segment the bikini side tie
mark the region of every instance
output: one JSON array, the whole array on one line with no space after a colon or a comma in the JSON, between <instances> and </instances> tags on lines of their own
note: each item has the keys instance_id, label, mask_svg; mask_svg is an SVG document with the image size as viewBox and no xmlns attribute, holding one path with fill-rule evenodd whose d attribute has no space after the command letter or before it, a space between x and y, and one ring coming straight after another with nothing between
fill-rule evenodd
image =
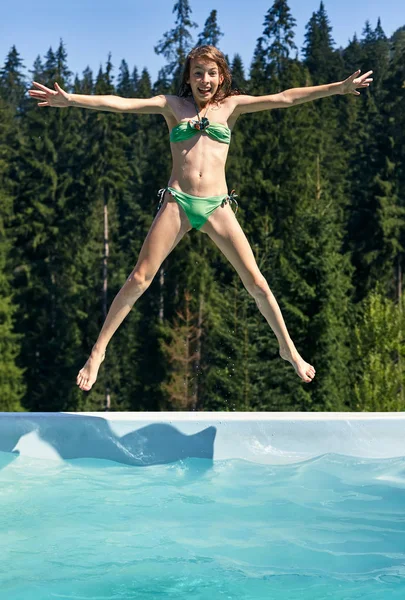
<instances>
[{"instance_id":1,"label":"bikini side tie","mask_svg":"<svg viewBox=\"0 0 405 600\"><path fill-rule=\"evenodd\" d=\"M161 207L162 203L163 203L164 195L167 190L167 188L162 188L158 190L157 195L159 199L158 207L157 208L157 213Z\"/></svg>"},{"instance_id":2,"label":"bikini side tie","mask_svg":"<svg viewBox=\"0 0 405 600\"><path fill-rule=\"evenodd\" d=\"M235 192L235 190L232 190L230 194L226 196L222 202L221 206L223 206L227 203L229 203L231 206L233 202L234 202L236 206L235 214L237 213L238 209L238 203L236 199L238 196Z\"/></svg>"}]
</instances>

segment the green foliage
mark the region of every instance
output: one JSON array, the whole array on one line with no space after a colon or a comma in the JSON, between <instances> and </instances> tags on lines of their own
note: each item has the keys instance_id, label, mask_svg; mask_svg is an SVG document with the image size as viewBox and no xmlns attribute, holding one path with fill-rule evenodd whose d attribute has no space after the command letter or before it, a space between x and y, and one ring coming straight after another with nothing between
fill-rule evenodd
<instances>
[{"instance_id":1,"label":"green foliage","mask_svg":"<svg viewBox=\"0 0 405 600\"><path fill-rule=\"evenodd\" d=\"M354 397L353 411L403 411L405 407L405 375L404 371L405 349L405 304L404 299L398 305L385 296L381 286L377 286L359 306L359 317L353 333L353 339Z\"/></svg>"},{"instance_id":2,"label":"green foliage","mask_svg":"<svg viewBox=\"0 0 405 600\"><path fill-rule=\"evenodd\" d=\"M12 109L7 107L5 103L0 98L0 358L0 410L18 412L24 410L20 402L25 392L25 386L23 378L24 370L17 363L21 349L21 336L14 332L14 323L18 315L18 307L12 294L10 266L10 258L12 247L10 238L5 235L6 227L9 223L13 212L13 187L10 175L10 165L7 160L7 156L14 132L11 127L11 121Z\"/></svg>"},{"instance_id":3,"label":"green foliage","mask_svg":"<svg viewBox=\"0 0 405 600\"><path fill-rule=\"evenodd\" d=\"M342 80L359 68L373 71L374 84L359 96L335 96L285 109L253 113L239 118L233 131L227 166L228 188L237 190L239 205L237 217L251 247L259 269L277 299L291 337L303 358L315 366L318 375L310 385L300 381L291 365L280 358L277 339L232 265L205 234L191 230L165 259L153 281L113 337L93 390L87 395L75 386L76 373L83 365L104 321L105 282L108 306L136 264L144 240L156 214L157 190L167 184L171 167L167 128L161 116L40 108L24 96L27 83L22 72L23 62L13 45L0 72L0 410L104 410L108 398L111 410L213 410L280 411L404 410L404 348L403 263L405 239L405 34L402 26L387 40L379 20L374 30L367 21L361 38L353 37L346 47L335 51L331 28L323 2L308 22L303 61L298 60L294 38L295 21L285 0L275 0L265 16L249 71L245 73L239 54L235 54L231 66L234 86L254 95ZM121 60L116 83L110 55L95 77L89 68L73 80L63 42L34 61L31 77L52 88L55 80L68 91L84 94L115 94L126 97L145 97L176 92L185 58L193 45L190 1L174 2L175 23L155 48L167 60L154 83L146 67L141 71ZM217 11L212 9L197 42L218 44L222 35L217 22ZM107 208L109 256L105 256L104 217ZM107 262L107 279L103 281L103 260Z\"/></svg>"}]
</instances>

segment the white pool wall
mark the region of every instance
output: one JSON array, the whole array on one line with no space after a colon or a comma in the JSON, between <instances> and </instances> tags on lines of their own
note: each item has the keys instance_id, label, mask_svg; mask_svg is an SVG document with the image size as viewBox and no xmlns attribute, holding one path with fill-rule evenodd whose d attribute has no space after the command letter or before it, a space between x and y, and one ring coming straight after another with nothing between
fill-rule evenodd
<instances>
[{"instance_id":1,"label":"white pool wall","mask_svg":"<svg viewBox=\"0 0 405 600\"><path fill-rule=\"evenodd\" d=\"M0 451L16 455L61 461L79 458L94 458L137 466L169 463L190 457L214 460L239 459L265 464L285 464L302 462L327 453L333 453L363 458L388 458L405 456L405 412L389 413L352 413L236 412L103 412L83 413L60 412L56 413L0 413Z\"/></svg>"},{"instance_id":2,"label":"white pool wall","mask_svg":"<svg viewBox=\"0 0 405 600\"><path fill-rule=\"evenodd\" d=\"M405 455L405 413L305 413L283 412L154 412L77 413L61 412L57 413L0 413L0 451L22 456L62 461L78 458L93 458L140 466L169 463L190 457L214 460L239 459L266 464L284 464L300 462L328 453L332 453L365 458L391 458Z\"/></svg>"}]
</instances>

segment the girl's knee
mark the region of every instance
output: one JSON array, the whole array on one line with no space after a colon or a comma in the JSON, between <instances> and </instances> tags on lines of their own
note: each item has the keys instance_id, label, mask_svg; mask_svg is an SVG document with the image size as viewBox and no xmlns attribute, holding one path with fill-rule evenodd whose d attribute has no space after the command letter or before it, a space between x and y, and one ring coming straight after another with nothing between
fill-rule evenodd
<instances>
[{"instance_id":1,"label":"girl's knee","mask_svg":"<svg viewBox=\"0 0 405 600\"><path fill-rule=\"evenodd\" d=\"M155 274L152 275L143 271L139 270L134 270L129 276L126 281L126 285L143 291L147 289L151 283L153 279Z\"/></svg>"},{"instance_id":2,"label":"girl's knee","mask_svg":"<svg viewBox=\"0 0 405 600\"><path fill-rule=\"evenodd\" d=\"M256 298L268 295L270 293L270 289L267 281L264 276L260 274L256 276L251 276L249 281L244 284L249 293L252 297Z\"/></svg>"}]
</instances>

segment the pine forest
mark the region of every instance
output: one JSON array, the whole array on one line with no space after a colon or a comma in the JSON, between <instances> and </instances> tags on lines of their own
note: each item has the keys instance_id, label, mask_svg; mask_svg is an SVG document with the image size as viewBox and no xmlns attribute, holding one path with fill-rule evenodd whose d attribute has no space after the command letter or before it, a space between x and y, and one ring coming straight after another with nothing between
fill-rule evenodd
<instances>
[{"instance_id":1,"label":"pine forest","mask_svg":"<svg viewBox=\"0 0 405 600\"><path fill-rule=\"evenodd\" d=\"M78 108L41 108L26 94L34 80L54 89L55 80L68 93L144 97L177 93L185 56L195 45L212 44L222 49L221 15L212 9L201 26L193 22L192 0L174 2L172 29L156 33L154 50L166 61L155 82L146 68L123 61L116 67L109 57L96 75L88 67L80 77L71 73L65 43L37 58L26 76L23 56L12 46L0 71L0 411L405 411L405 308L403 290L405 231L405 24L388 39L379 20L375 25L366 20L360 39L354 35L345 48L337 48L323 1L306 24L305 45L299 50L294 41L296 22L286 0L274 0L268 9L249 65L244 65L240 55L226 56L236 89L251 95L273 94L287 89L341 81L357 70L373 70L374 84L357 95L336 95L296 106L242 115L233 131L226 172L229 190L236 189L239 206L237 218L250 243L258 265L279 304L291 336L300 354L316 368L316 379L305 385L289 363L280 359L277 339L235 270L207 235L192 229L165 259L147 291L141 296L111 340L95 386L87 394L76 386L76 375L88 357L112 301L133 268L157 210L157 190L167 185L171 164L168 130L162 115L122 114Z\"/></svg>"}]
</instances>

